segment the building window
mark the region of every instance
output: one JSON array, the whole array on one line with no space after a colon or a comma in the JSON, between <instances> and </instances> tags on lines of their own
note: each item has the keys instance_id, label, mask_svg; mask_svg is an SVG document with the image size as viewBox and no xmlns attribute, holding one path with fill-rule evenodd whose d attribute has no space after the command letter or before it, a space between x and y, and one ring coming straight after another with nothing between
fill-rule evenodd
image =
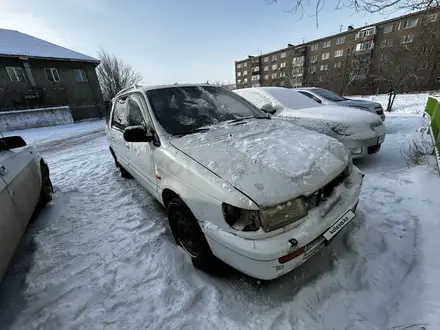
<instances>
[{"instance_id":1,"label":"building window","mask_svg":"<svg viewBox=\"0 0 440 330\"><path fill-rule=\"evenodd\" d=\"M7 72L11 81L14 82L24 81L25 80L24 77L23 69L20 67L6 67Z\"/></svg>"},{"instance_id":2,"label":"building window","mask_svg":"<svg viewBox=\"0 0 440 330\"><path fill-rule=\"evenodd\" d=\"M286 62L282 62L281 64L280 62L280 68L285 68L286 66Z\"/></svg>"},{"instance_id":3,"label":"building window","mask_svg":"<svg viewBox=\"0 0 440 330\"><path fill-rule=\"evenodd\" d=\"M314 51L319 50L319 44L318 43L311 46L311 51Z\"/></svg>"},{"instance_id":4,"label":"building window","mask_svg":"<svg viewBox=\"0 0 440 330\"><path fill-rule=\"evenodd\" d=\"M244 83L247 83L248 79L246 78L244 78Z\"/></svg>"},{"instance_id":5,"label":"building window","mask_svg":"<svg viewBox=\"0 0 440 330\"><path fill-rule=\"evenodd\" d=\"M385 26L384 25L383 32L385 34L393 32L393 24L389 24Z\"/></svg>"},{"instance_id":6,"label":"building window","mask_svg":"<svg viewBox=\"0 0 440 330\"><path fill-rule=\"evenodd\" d=\"M336 50L334 53L334 57L338 57L343 56L343 49L339 49L341 50Z\"/></svg>"},{"instance_id":7,"label":"building window","mask_svg":"<svg viewBox=\"0 0 440 330\"><path fill-rule=\"evenodd\" d=\"M248 74L247 70L243 72L243 76L246 76Z\"/></svg>"},{"instance_id":8,"label":"building window","mask_svg":"<svg viewBox=\"0 0 440 330\"><path fill-rule=\"evenodd\" d=\"M392 47L393 43L393 40L392 39L388 39L386 44L388 48L389 47Z\"/></svg>"},{"instance_id":9,"label":"building window","mask_svg":"<svg viewBox=\"0 0 440 330\"><path fill-rule=\"evenodd\" d=\"M273 64L272 66L272 70L276 70L277 68L277 64Z\"/></svg>"},{"instance_id":10,"label":"building window","mask_svg":"<svg viewBox=\"0 0 440 330\"><path fill-rule=\"evenodd\" d=\"M264 57L264 60L262 61L267 62L269 61L269 57Z\"/></svg>"},{"instance_id":11,"label":"building window","mask_svg":"<svg viewBox=\"0 0 440 330\"><path fill-rule=\"evenodd\" d=\"M311 66L310 68L309 66L308 72L311 73L315 73L316 71L316 66Z\"/></svg>"},{"instance_id":12,"label":"building window","mask_svg":"<svg viewBox=\"0 0 440 330\"><path fill-rule=\"evenodd\" d=\"M256 75L252 76L251 80L253 81L260 80L260 75Z\"/></svg>"},{"instance_id":13,"label":"building window","mask_svg":"<svg viewBox=\"0 0 440 330\"><path fill-rule=\"evenodd\" d=\"M323 42L323 48L327 48L331 46L331 40L330 40Z\"/></svg>"},{"instance_id":14,"label":"building window","mask_svg":"<svg viewBox=\"0 0 440 330\"><path fill-rule=\"evenodd\" d=\"M368 50L373 48L374 45L372 40L370 40L368 41L362 42L357 44L356 47L356 51Z\"/></svg>"},{"instance_id":15,"label":"building window","mask_svg":"<svg viewBox=\"0 0 440 330\"><path fill-rule=\"evenodd\" d=\"M272 55L272 62L277 60L277 55Z\"/></svg>"},{"instance_id":16,"label":"building window","mask_svg":"<svg viewBox=\"0 0 440 330\"><path fill-rule=\"evenodd\" d=\"M285 72L280 72L279 78L280 76L280 78L285 77Z\"/></svg>"},{"instance_id":17,"label":"building window","mask_svg":"<svg viewBox=\"0 0 440 330\"><path fill-rule=\"evenodd\" d=\"M243 65L243 67L247 67L247 63L246 61Z\"/></svg>"},{"instance_id":18,"label":"building window","mask_svg":"<svg viewBox=\"0 0 440 330\"><path fill-rule=\"evenodd\" d=\"M412 34L404 36L400 39L400 43L403 44L411 43L413 40L414 35Z\"/></svg>"},{"instance_id":19,"label":"building window","mask_svg":"<svg viewBox=\"0 0 440 330\"><path fill-rule=\"evenodd\" d=\"M242 68L242 64L237 64L237 69L238 69Z\"/></svg>"},{"instance_id":20,"label":"building window","mask_svg":"<svg viewBox=\"0 0 440 330\"><path fill-rule=\"evenodd\" d=\"M269 79L269 75L267 73L264 77L265 80L268 80Z\"/></svg>"},{"instance_id":21,"label":"building window","mask_svg":"<svg viewBox=\"0 0 440 330\"><path fill-rule=\"evenodd\" d=\"M258 72L260 70L259 66L255 66L257 67L252 68L253 73L254 72Z\"/></svg>"},{"instance_id":22,"label":"building window","mask_svg":"<svg viewBox=\"0 0 440 330\"><path fill-rule=\"evenodd\" d=\"M269 69L269 67L268 66L264 66L264 71L268 71Z\"/></svg>"},{"instance_id":23,"label":"building window","mask_svg":"<svg viewBox=\"0 0 440 330\"><path fill-rule=\"evenodd\" d=\"M348 56L351 52L351 48L347 48L347 54Z\"/></svg>"},{"instance_id":24,"label":"building window","mask_svg":"<svg viewBox=\"0 0 440 330\"><path fill-rule=\"evenodd\" d=\"M342 62L337 62L334 64L334 68L341 68L342 66Z\"/></svg>"},{"instance_id":25,"label":"building window","mask_svg":"<svg viewBox=\"0 0 440 330\"><path fill-rule=\"evenodd\" d=\"M329 59L329 54L330 54L328 51L327 53L323 53L321 56L321 60L324 60Z\"/></svg>"},{"instance_id":26,"label":"building window","mask_svg":"<svg viewBox=\"0 0 440 330\"><path fill-rule=\"evenodd\" d=\"M55 68L45 68L44 70L46 74L48 80L52 82L60 82L60 80L61 80L57 69Z\"/></svg>"},{"instance_id":27,"label":"building window","mask_svg":"<svg viewBox=\"0 0 440 330\"><path fill-rule=\"evenodd\" d=\"M320 66L320 71L327 71L328 69L328 65L326 64Z\"/></svg>"},{"instance_id":28,"label":"building window","mask_svg":"<svg viewBox=\"0 0 440 330\"><path fill-rule=\"evenodd\" d=\"M412 18L414 19L409 19L404 22L403 28L411 28L416 26L418 21L418 19L416 18Z\"/></svg>"},{"instance_id":29,"label":"building window","mask_svg":"<svg viewBox=\"0 0 440 330\"><path fill-rule=\"evenodd\" d=\"M430 15L426 15L424 19L424 22L427 23L435 22L437 18L437 14L428 14Z\"/></svg>"},{"instance_id":30,"label":"building window","mask_svg":"<svg viewBox=\"0 0 440 330\"><path fill-rule=\"evenodd\" d=\"M271 77L272 79L276 79L277 77L277 73L272 73Z\"/></svg>"},{"instance_id":31,"label":"building window","mask_svg":"<svg viewBox=\"0 0 440 330\"><path fill-rule=\"evenodd\" d=\"M370 28L362 30L357 33L356 38L357 39L369 36L375 34L375 27L371 28Z\"/></svg>"},{"instance_id":32,"label":"building window","mask_svg":"<svg viewBox=\"0 0 440 330\"><path fill-rule=\"evenodd\" d=\"M239 84L241 84L241 79L238 79L237 82Z\"/></svg>"},{"instance_id":33,"label":"building window","mask_svg":"<svg viewBox=\"0 0 440 330\"><path fill-rule=\"evenodd\" d=\"M440 82L440 74L439 74L436 79L436 82Z\"/></svg>"},{"instance_id":34,"label":"building window","mask_svg":"<svg viewBox=\"0 0 440 330\"><path fill-rule=\"evenodd\" d=\"M288 55L286 54L288 53L284 52L280 54L282 55L279 57L284 58Z\"/></svg>"},{"instance_id":35,"label":"building window","mask_svg":"<svg viewBox=\"0 0 440 330\"><path fill-rule=\"evenodd\" d=\"M240 77L241 76L241 72L237 72L237 76Z\"/></svg>"},{"instance_id":36,"label":"building window","mask_svg":"<svg viewBox=\"0 0 440 330\"><path fill-rule=\"evenodd\" d=\"M311 58L310 62L313 63L315 63L317 60L317 55L313 55Z\"/></svg>"},{"instance_id":37,"label":"building window","mask_svg":"<svg viewBox=\"0 0 440 330\"><path fill-rule=\"evenodd\" d=\"M423 61L422 63L421 61L420 68L421 69L427 69L428 67L428 62L427 61Z\"/></svg>"},{"instance_id":38,"label":"building window","mask_svg":"<svg viewBox=\"0 0 440 330\"><path fill-rule=\"evenodd\" d=\"M387 40L382 40L380 44L380 48L385 48L387 44Z\"/></svg>"},{"instance_id":39,"label":"building window","mask_svg":"<svg viewBox=\"0 0 440 330\"><path fill-rule=\"evenodd\" d=\"M337 45L344 44L345 40L345 37L339 37L338 39L337 37L336 44Z\"/></svg>"},{"instance_id":40,"label":"building window","mask_svg":"<svg viewBox=\"0 0 440 330\"><path fill-rule=\"evenodd\" d=\"M295 66L302 66L304 65L304 61L305 57L304 56L300 56L298 57L294 57L292 61L292 64Z\"/></svg>"},{"instance_id":41,"label":"building window","mask_svg":"<svg viewBox=\"0 0 440 330\"><path fill-rule=\"evenodd\" d=\"M427 45L423 46L421 53L422 55L429 54L429 55L433 52L434 48L434 46L432 45L428 46L430 45Z\"/></svg>"},{"instance_id":42,"label":"building window","mask_svg":"<svg viewBox=\"0 0 440 330\"><path fill-rule=\"evenodd\" d=\"M79 69L75 69L74 72L75 76L77 81L82 82L88 82L88 79L85 70Z\"/></svg>"}]
</instances>

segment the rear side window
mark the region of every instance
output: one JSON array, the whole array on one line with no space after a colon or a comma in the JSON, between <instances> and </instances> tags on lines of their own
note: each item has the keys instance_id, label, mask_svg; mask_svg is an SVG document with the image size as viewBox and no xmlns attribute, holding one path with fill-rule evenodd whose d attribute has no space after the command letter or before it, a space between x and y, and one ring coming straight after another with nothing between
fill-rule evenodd
<instances>
[{"instance_id":1,"label":"rear side window","mask_svg":"<svg viewBox=\"0 0 440 330\"><path fill-rule=\"evenodd\" d=\"M315 101L319 103L321 103L321 100L313 95L309 93L302 91L297 91L300 93Z\"/></svg>"},{"instance_id":2,"label":"rear side window","mask_svg":"<svg viewBox=\"0 0 440 330\"><path fill-rule=\"evenodd\" d=\"M115 101L115 103L112 121L112 127L114 127L122 130L126 128L128 123L128 122L127 99L119 99Z\"/></svg>"}]
</instances>

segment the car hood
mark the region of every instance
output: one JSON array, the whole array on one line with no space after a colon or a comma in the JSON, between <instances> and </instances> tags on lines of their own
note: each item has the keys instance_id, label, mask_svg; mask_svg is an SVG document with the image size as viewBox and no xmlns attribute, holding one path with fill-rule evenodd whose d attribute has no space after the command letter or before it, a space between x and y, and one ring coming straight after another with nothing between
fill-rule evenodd
<instances>
[{"instance_id":1,"label":"car hood","mask_svg":"<svg viewBox=\"0 0 440 330\"><path fill-rule=\"evenodd\" d=\"M261 120L254 119L234 124L223 124L211 127L209 131L172 139L169 143L214 173L228 183L246 195L261 207L278 204L302 195L310 195L340 174L348 164L348 153L342 144L330 137L313 132L290 123L276 120Z\"/></svg>"},{"instance_id":2,"label":"car hood","mask_svg":"<svg viewBox=\"0 0 440 330\"><path fill-rule=\"evenodd\" d=\"M348 100L336 102L338 104L346 106L359 106L371 108L379 107L380 106L381 108L381 104L380 103L364 100L350 99L346 99Z\"/></svg>"},{"instance_id":3,"label":"car hood","mask_svg":"<svg viewBox=\"0 0 440 330\"><path fill-rule=\"evenodd\" d=\"M317 107L294 110L286 109L277 114L278 117L297 118L304 118L321 121L337 123L337 124L356 125L363 124L377 126L383 123L381 119L377 114L361 110L341 106L327 105L322 105Z\"/></svg>"}]
</instances>

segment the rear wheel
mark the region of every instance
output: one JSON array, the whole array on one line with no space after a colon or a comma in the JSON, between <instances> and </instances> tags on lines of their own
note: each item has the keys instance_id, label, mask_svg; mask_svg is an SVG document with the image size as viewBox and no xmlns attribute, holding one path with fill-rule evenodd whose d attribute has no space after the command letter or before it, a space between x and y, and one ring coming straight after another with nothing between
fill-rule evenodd
<instances>
[{"instance_id":1,"label":"rear wheel","mask_svg":"<svg viewBox=\"0 0 440 330\"><path fill-rule=\"evenodd\" d=\"M219 265L219 260L213 255L204 235L196 219L190 210L180 198L176 197L167 205L169 222L172 233L177 244L181 246L184 250L191 258L193 265L197 268L207 272L211 272L216 271Z\"/></svg>"}]
</instances>

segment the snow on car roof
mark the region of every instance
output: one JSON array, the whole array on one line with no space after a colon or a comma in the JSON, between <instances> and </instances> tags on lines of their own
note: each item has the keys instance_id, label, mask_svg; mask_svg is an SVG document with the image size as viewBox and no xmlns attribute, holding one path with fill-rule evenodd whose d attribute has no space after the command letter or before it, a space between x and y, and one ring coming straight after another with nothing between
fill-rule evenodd
<instances>
[{"instance_id":1,"label":"snow on car roof","mask_svg":"<svg viewBox=\"0 0 440 330\"><path fill-rule=\"evenodd\" d=\"M0 56L25 56L27 57L60 59L78 61L84 61L97 63L101 62L98 59L85 55L40 39L15 30L0 29Z\"/></svg>"},{"instance_id":2,"label":"snow on car roof","mask_svg":"<svg viewBox=\"0 0 440 330\"><path fill-rule=\"evenodd\" d=\"M319 106L318 103L299 93L291 89L280 87L258 87L254 88L250 88L235 90L233 91L235 92L255 105L259 108L261 108L266 104L270 104L277 109L277 114L286 109L291 109L295 110L307 108L313 108Z\"/></svg>"}]
</instances>

